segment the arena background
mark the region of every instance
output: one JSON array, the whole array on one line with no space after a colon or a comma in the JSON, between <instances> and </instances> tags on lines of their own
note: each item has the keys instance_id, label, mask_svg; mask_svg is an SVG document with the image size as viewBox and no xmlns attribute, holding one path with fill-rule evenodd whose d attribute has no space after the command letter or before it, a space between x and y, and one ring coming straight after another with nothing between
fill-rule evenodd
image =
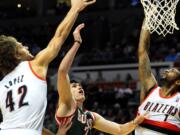
<instances>
[{"instance_id":1,"label":"arena background","mask_svg":"<svg viewBox=\"0 0 180 135\"><path fill-rule=\"evenodd\" d=\"M124 123L134 118L139 104L139 92L140 88L138 80L137 67L137 49L140 30L144 15L142 7L138 0L97 0L97 3L84 11L79 17L75 25L76 26L83 21L87 27L82 31L83 43L76 57L72 70L70 74L72 79L75 79L83 83L87 99L85 105L87 109L99 113L108 119L120 123ZM47 45L55 30L59 22L63 19L69 8L69 1L65 0L1 0L0 5L0 34L10 35L14 36L19 40L28 46L33 54L35 54ZM180 32L176 31L173 35L166 36L166 38L153 34L151 38L150 58L152 63L153 71L158 79L162 69L180 65ZM45 119L44 126L55 133L57 129L54 117L58 98L56 84L56 78L57 68L61 60L73 42L72 34L71 33L59 55L50 65L49 72L47 79L48 83L48 105ZM177 8L176 22L180 27L180 3ZM95 131L95 135L108 135L106 134Z\"/></svg>"}]
</instances>

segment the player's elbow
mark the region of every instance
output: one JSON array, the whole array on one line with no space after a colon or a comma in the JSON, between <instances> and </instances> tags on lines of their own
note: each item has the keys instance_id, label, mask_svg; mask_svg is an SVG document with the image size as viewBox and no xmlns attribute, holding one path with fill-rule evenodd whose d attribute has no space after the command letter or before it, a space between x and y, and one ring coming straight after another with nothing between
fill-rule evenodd
<instances>
[{"instance_id":1,"label":"player's elbow","mask_svg":"<svg viewBox=\"0 0 180 135\"><path fill-rule=\"evenodd\" d=\"M67 73L66 69L65 68L65 67L60 65L59 69L58 70L58 74L62 75L66 75Z\"/></svg>"},{"instance_id":2,"label":"player's elbow","mask_svg":"<svg viewBox=\"0 0 180 135\"><path fill-rule=\"evenodd\" d=\"M58 70L58 75L63 76L64 76L68 75L68 71L67 67L62 64L64 63L61 63Z\"/></svg>"},{"instance_id":3,"label":"player's elbow","mask_svg":"<svg viewBox=\"0 0 180 135\"><path fill-rule=\"evenodd\" d=\"M118 129L115 133L115 135L122 135L122 130L120 125Z\"/></svg>"},{"instance_id":4,"label":"player's elbow","mask_svg":"<svg viewBox=\"0 0 180 135\"><path fill-rule=\"evenodd\" d=\"M59 30L56 34L55 32L54 38L57 40L62 41L64 42L66 39L68 35L68 33L66 31L62 30L60 32Z\"/></svg>"},{"instance_id":5,"label":"player's elbow","mask_svg":"<svg viewBox=\"0 0 180 135\"><path fill-rule=\"evenodd\" d=\"M120 124L119 127L119 131L114 135L126 135L130 133L126 128L128 127L124 127L124 126Z\"/></svg>"},{"instance_id":6,"label":"player's elbow","mask_svg":"<svg viewBox=\"0 0 180 135\"><path fill-rule=\"evenodd\" d=\"M65 40L65 38L63 37L53 37L51 41L50 42L49 46L48 47L50 51L51 49L51 53L54 55L56 55L60 52L59 51L61 48Z\"/></svg>"}]
</instances>

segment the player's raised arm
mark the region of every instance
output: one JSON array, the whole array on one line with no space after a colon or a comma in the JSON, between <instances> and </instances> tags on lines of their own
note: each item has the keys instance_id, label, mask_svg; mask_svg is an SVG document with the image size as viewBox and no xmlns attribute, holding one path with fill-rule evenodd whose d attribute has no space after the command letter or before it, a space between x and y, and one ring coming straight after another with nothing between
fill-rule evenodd
<instances>
[{"instance_id":1,"label":"player's raised arm","mask_svg":"<svg viewBox=\"0 0 180 135\"><path fill-rule=\"evenodd\" d=\"M70 82L69 78L68 73L70 69L75 56L79 48L82 41L80 33L81 29L84 28L84 24L80 24L80 25L76 27L75 31L73 32L74 38L74 43L70 50L68 52L65 56L60 64L58 71L58 79L57 83L59 96L60 96L59 105L60 111L63 110L71 110L71 106L74 102L70 88ZM62 113L60 112L56 113L58 114L58 115ZM62 109L61 107L62 105ZM67 108L68 107L70 108Z\"/></svg>"},{"instance_id":2,"label":"player's raised arm","mask_svg":"<svg viewBox=\"0 0 180 135\"><path fill-rule=\"evenodd\" d=\"M47 67L48 65L57 55L58 54L61 47L69 34L72 27L79 14L79 12L83 10L83 9L89 5L90 5L96 2L96 0L87 1L83 0L71 0L71 8L70 10L64 19L59 25L53 37L46 48L39 53L37 55L33 61L32 60L33 68L33 69L43 77L45 77L45 76L47 72Z\"/></svg>"},{"instance_id":3,"label":"player's raised arm","mask_svg":"<svg viewBox=\"0 0 180 135\"><path fill-rule=\"evenodd\" d=\"M141 100L145 99L144 98L144 97L149 90L157 83L153 74L152 73L150 64L150 60L148 54L149 49L150 45L150 34L148 30L144 30L142 25L140 36L138 50L139 66L139 75L141 86L141 96L142 94Z\"/></svg>"},{"instance_id":4,"label":"player's raised arm","mask_svg":"<svg viewBox=\"0 0 180 135\"><path fill-rule=\"evenodd\" d=\"M130 133L144 120L144 116L138 116L132 121L124 124L120 124L107 120L98 114L96 113L94 113L96 119L95 120L94 125L93 127L99 130L110 134L117 135L126 135Z\"/></svg>"}]
</instances>

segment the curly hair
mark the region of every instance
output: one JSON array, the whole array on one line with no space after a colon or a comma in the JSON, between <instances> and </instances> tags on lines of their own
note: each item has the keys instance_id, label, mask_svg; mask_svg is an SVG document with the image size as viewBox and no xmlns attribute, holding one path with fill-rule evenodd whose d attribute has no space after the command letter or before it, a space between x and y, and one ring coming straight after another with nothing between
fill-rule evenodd
<instances>
[{"instance_id":1,"label":"curly hair","mask_svg":"<svg viewBox=\"0 0 180 135\"><path fill-rule=\"evenodd\" d=\"M3 75L4 73L6 74L10 72L17 66L19 62L17 58L16 57L16 51L17 53L16 44L17 40L14 37L2 35L0 37L0 71Z\"/></svg>"}]
</instances>

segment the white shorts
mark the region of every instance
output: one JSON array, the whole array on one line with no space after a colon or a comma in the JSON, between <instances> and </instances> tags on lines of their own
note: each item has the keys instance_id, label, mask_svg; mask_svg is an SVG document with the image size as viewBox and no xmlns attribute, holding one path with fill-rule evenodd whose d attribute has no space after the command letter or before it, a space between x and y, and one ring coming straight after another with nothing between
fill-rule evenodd
<instances>
[{"instance_id":1,"label":"white shorts","mask_svg":"<svg viewBox=\"0 0 180 135\"><path fill-rule=\"evenodd\" d=\"M1 128L0 133L0 135L41 135L41 132L36 130L28 129L10 129L2 130Z\"/></svg>"}]
</instances>

